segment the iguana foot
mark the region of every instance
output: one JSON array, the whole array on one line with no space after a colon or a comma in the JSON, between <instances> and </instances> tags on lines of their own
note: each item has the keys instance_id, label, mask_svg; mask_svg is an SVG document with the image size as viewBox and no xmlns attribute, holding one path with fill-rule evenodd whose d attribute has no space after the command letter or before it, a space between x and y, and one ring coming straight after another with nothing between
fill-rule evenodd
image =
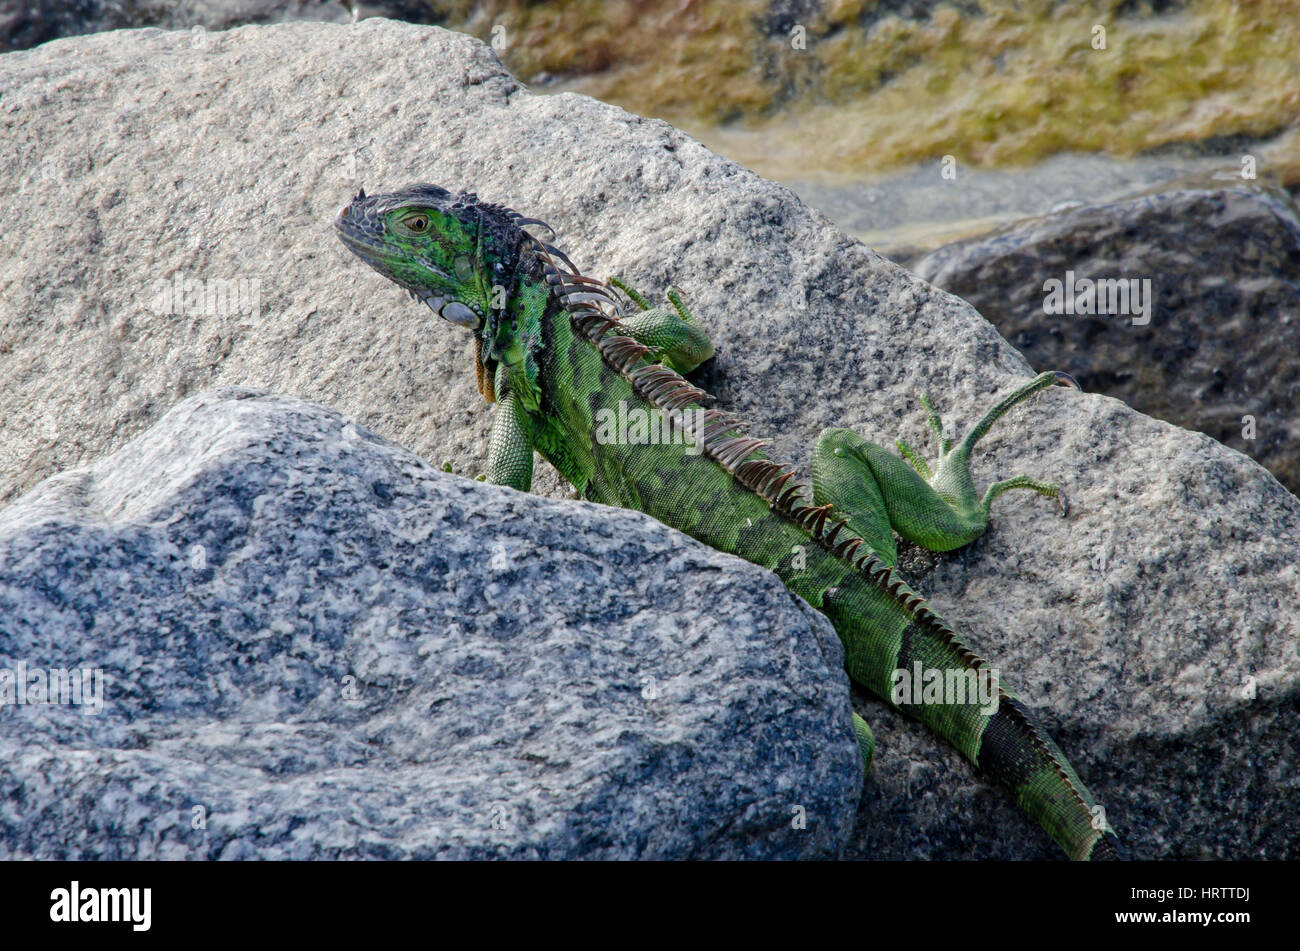
<instances>
[{"instance_id":1,"label":"iguana foot","mask_svg":"<svg viewBox=\"0 0 1300 951\"><path fill-rule=\"evenodd\" d=\"M680 293L676 288L669 289L666 296L673 309L651 306L646 298L616 277L611 276L608 283L621 290L642 312L621 318L622 331L640 343L660 353L660 362L679 373L685 374L712 356L714 351L712 343L683 303Z\"/></svg>"},{"instance_id":2,"label":"iguana foot","mask_svg":"<svg viewBox=\"0 0 1300 951\"><path fill-rule=\"evenodd\" d=\"M813 461L814 503L832 502L849 520L847 527L861 535L877 555L890 564L896 564L896 550L892 532L934 551L948 551L970 543L980 536L987 526L991 504L1001 493L1020 487L1057 500L1064 513L1069 505L1057 484L1022 476L994 482L981 497L976 493L969 469L970 453L991 426L1014 406L1057 382L1078 386L1067 374L1047 371L996 403L956 446L944 435L942 423L927 395L919 396L939 445L939 456L933 472L921 455L900 439L897 444L901 457L844 429L828 429L818 438Z\"/></svg>"}]
</instances>

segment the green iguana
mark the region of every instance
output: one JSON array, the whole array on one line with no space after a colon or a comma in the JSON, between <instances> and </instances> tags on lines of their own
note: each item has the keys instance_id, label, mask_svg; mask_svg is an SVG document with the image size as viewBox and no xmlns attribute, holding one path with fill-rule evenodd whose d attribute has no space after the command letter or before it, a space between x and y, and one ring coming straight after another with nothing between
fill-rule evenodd
<instances>
[{"instance_id":1,"label":"green iguana","mask_svg":"<svg viewBox=\"0 0 1300 951\"><path fill-rule=\"evenodd\" d=\"M934 551L955 550L985 531L991 502L1008 489L1023 488L1065 502L1056 485L1023 477L996 482L978 496L967 465L977 441L1013 406L1057 382L1073 383L1065 374L1045 372L997 402L958 444L944 436L939 416L926 398L921 401L940 446L936 470L900 440L902 458L842 428L823 431L814 449L811 499L789 468L769 459L736 419L701 404L709 397L681 376L712 356L714 348L675 290L667 292L672 307L656 307L615 278L608 283L582 275L563 252L525 229L549 225L466 194L423 183L381 196L359 193L336 217L337 232L352 251L441 317L474 333L478 390L497 406L490 437L487 479L525 492L531 488L534 449L588 500L639 510L719 550L764 566L831 621L844 646L851 679L933 728L986 774L1002 783L1072 859L1119 858L1118 840L1086 787L1025 705L897 573L895 533ZM852 717L866 769L875 748L870 729L855 712ZM611 423L619 415L652 420L634 438ZM976 697L980 677L993 682L992 704ZM913 676L928 689L904 690ZM637 309L625 305L613 288L623 291Z\"/></svg>"}]
</instances>

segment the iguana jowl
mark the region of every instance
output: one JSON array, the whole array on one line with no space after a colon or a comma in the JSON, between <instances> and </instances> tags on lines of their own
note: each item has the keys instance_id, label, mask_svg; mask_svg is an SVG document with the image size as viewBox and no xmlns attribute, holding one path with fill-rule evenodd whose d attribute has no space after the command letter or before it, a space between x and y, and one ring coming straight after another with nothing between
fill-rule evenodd
<instances>
[{"instance_id":1,"label":"iguana jowl","mask_svg":"<svg viewBox=\"0 0 1300 951\"><path fill-rule=\"evenodd\" d=\"M1090 793L1027 708L1000 682L992 709L972 696L940 691L895 694L901 672L938 673L939 683L961 681L950 674L988 674L989 666L897 575L894 532L937 552L966 545L985 530L991 501L1010 488L1025 488L1064 502L1053 484L1022 477L997 482L977 496L967 465L975 444L1007 410L1066 376L1045 372L1001 400L956 444L944 437L938 415L926 399L922 402L940 445L939 462L934 472L912 448L898 443L906 460L841 428L823 431L814 449L812 499L794 483L792 470L770 460L736 420L702 405L708 395L679 376L713 355L713 345L673 291L670 308L652 308L642 296L613 280L639 309L628 315L611 285L580 274L564 254L525 229L545 224L469 195L426 184L372 197L361 192L339 212L334 224L347 247L446 320L474 331L479 392L497 405L490 441L487 477L494 483L530 490L534 448L588 499L641 511L714 547L775 571L785 584L831 620L845 648L847 670L854 680L937 731L989 776L1003 783L1072 859L1116 858L1118 841ZM619 408L667 417L682 438L651 443L602 435L602 423ZM870 729L853 715L865 764L874 750Z\"/></svg>"}]
</instances>

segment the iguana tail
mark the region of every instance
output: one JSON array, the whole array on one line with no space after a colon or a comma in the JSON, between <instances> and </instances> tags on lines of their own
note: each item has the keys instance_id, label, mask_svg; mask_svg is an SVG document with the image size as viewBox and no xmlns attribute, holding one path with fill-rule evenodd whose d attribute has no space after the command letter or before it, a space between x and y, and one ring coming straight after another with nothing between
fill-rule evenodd
<instances>
[{"instance_id":1,"label":"iguana tail","mask_svg":"<svg viewBox=\"0 0 1300 951\"><path fill-rule=\"evenodd\" d=\"M1019 803L1074 860L1119 859L1119 843L1102 810L1055 743L1046 734L1031 711L1001 682L997 670L989 666L888 566L873 556L856 559L857 574L826 594L823 606L845 645L848 669L852 677L900 710L914 716L955 745L980 771L1007 787Z\"/></svg>"}]
</instances>

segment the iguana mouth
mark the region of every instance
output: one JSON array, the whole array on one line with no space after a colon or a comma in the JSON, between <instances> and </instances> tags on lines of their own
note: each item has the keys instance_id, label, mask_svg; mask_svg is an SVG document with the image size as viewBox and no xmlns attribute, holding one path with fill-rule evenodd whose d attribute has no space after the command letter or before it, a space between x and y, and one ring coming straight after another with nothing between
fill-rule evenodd
<instances>
[{"instance_id":1,"label":"iguana mouth","mask_svg":"<svg viewBox=\"0 0 1300 951\"><path fill-rule=\"evenodd\" d=\"M335 229L346 246L369 264L375 264L379 259L380 253L383 249L383 241L377 230L373 225L372 215L354 208L355 203L367 199L363 190L356 197L343 205L334 218Z\"/></svg>"},{"instance_id":2,"label":"iguana mouth","mask_svg":"<svg viewBox=\"0 0 1300 951\"><path fill-rule=\"evenodd\" d=\"M343 205L336 214L333 223L340 238L347 247L368 263L372 262L381 246L376 236L368 235L360 220L361 216L355 213L353 209L354 200Z\"/></svg>"}]
</instances>

